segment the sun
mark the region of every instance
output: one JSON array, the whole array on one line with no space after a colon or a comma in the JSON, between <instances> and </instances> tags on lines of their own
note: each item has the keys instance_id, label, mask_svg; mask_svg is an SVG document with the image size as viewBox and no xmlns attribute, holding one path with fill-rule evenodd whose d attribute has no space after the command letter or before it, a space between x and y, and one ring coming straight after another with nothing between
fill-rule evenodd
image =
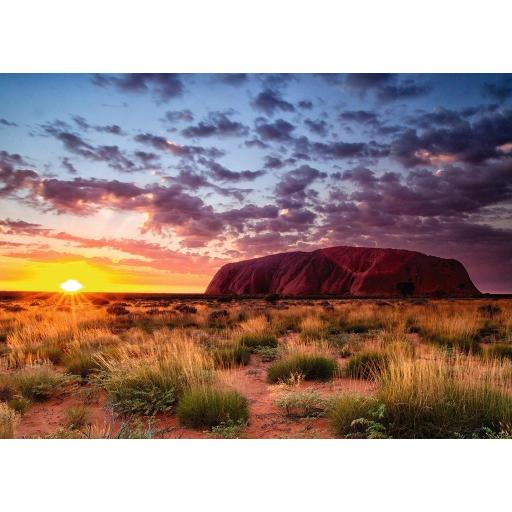
<instances>
[{"instance_id":1,"label":"sun","mask_svg":"<svg viewBox=\"0 0 512 512\"><path fill-rule=\"evenodd\" d=\"M60 288L64 291L68 293L74 293L79 291L79 290L83 288L83 285L78 281L74 279L69 279L64 282L60 284Z\"/></svg>"}]
</instances>

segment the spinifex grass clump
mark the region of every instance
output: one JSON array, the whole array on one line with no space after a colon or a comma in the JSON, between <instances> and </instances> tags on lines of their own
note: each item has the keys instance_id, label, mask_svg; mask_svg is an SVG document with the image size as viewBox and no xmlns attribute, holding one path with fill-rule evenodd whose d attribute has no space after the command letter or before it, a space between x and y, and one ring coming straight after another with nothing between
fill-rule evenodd
<instances>
[{"instance_id":1,"label":"spinifex grass clump","mask_svg":"<svg viewBox=\"0 0 512 512\"><path fill-rule=\"evenodd\" d=\"M306 340L318 340L323 338L326 331L326 327L325 323L319 315L314 316L307 316L301 321L299 326L301 339Z\"/></svg>"},{"instance_id":2,"label":"spinifex grass clump","mask_svg":"<svg viewBox=\"0 0 512 512\"><path fill-rule=\"evenodd\" d=\"M0 439L10 439L14 438L15 434L15 430L20 420L20 416L14 410L7 406L7 404L0 402Z\"/></svg>"},{"instance_id":3,"label":"spinifex grass clump","mask_svg":"<svg viewBox=\"0 0 512 512\"><path fill-rule=\"evenodd\" d=\"M300 375L306 380L328 380L333 377L337 369L337 363L333 358L317 354L297 353L281 361L277 361L268 368L267 379L270 383L283 382L287 381L295 375Z\"/></svg>"},{"instance_id":4,"label":"spinifex grass clump","mask_svg":"<svg viewBox=\"0 0 512 512\"><path fill-rule=\"evenodd\" d=\"M246 398L235 390L228 390L216 389L210 386L202 386L186 391L180 401L177 411L178 418L183 425L194 428L212 428L230 422L247 422L249 417L248 406L248 402Z\"/></svg>"},{"instance_id":5,"label":"spinifex grass clump","mask_svg":"<svg viewBox=\"0 0 512 512\"><path fill-rule=\"evenodd\" d=\"M215 366L219 368L229 368L248 364L250 359L250 352L244 345L234 344L227 344L216 347L212 350L212 356Z\"/></svg>"},{"instance_id":6,"label":"spinifex grass clump","mask_svg":"<svg viewBox=\"0 0 512 512\"><path fill-rule=\"evenodd\" d=\"M392 361L388 369L383 376L377 398L385 406L385 420L388 432L394 437L471 437L483 428L498 432L502 425L512 423L512 396L504 387L510 372L510 367L494 361L483 366L478 359L459 356L449 360L443 359L425 359L413 361Z\"/></svg>"},{"instance_id":7,"label":"spinifex grass clump","mask_svg":"<svg viewBox=\"0 0 512 512\"><path fill-rule=\"evenodd\" d=\"M269 323L265 316L259 316L247 320L240 325L240 336L239 338L240 344L246 347L250 350L258 347L265 346L276 347L278 342L277 338L273 332Z\"/></svg>"},{"instance_id":8,"label":"spinifex grass clump","mask_svg":"<svg viewBox=\"0 0 512 512\"><path fill-rule=\"evenodd\" d=\"M378 403L375 398L345 393L342 393L333 399L329 408L328 415L332 430L337 437L369 437L364 435L369 428L374 427L375 432L381 432L382 428L378 428L377 422L375 417L378 410ZM364 429L360 428L364 425Z\"/></svg>"},{"instance_id":9,"label":"spinifex grass clump","mask_svg":"<svg viewBox=\"0 0 512 512\"><path fill-rule=\"evenodd\" d=\"M36 368L26 368L11 375L12 383L17 393L27 399L33 401L43 401L47 400L52 396L62 392L65 386L74 380L68 376L59 374L46 367L40 367Z\"/></svg>"},{"instance_id":10,"label":"spinifex grass clump","mask_svg":"<svg viewBox=\"0 0 512 512\"><path fill-rule=\"evenodd\" d=\"M89 423L90 415L90 411L88 407L84 405L77 405L69 408L65 411L65 416L66 426L72 430L76 429L80 429L84 427Z\"/></svg>"},{"instance_id":11,"label":"spinifex grass clump","mask_svg":"<svg viewBox=\"0 0 512 512\"><path fill-rule=\"evenodd\" d=\"M512 344L500 343L496 343L491 345L485 353L486 357L502 359L507 359L512 360Z\"/></svg>"},{"instance_id":12,"label":"spinifex grass clump","mask_svg":"<svg viewBox=\"0 0 512 512\"><path fill-rule=\"evenodd\" d=\"M91 374L98 371L101 366L95 353L89 349L83 349L72 352L64 358L63 363L68 373L79 376L83 379L87 379Z\"/></svg>"},{"instance_id":13,"label":"spinifex grass clump","mask_svg":"<svg viewBox=\"0 0 512 512\"><path fill-rule=\"evenodd\" d=\"M178 366L169 361L151 364L145 363L126 368L113 368L102 382L108 394L110 402L115 412L124 415L140 414L149 415L172 410L183 391L186 384L183 374Z\"/></svg>"},{"instance_id":14,"label":"spinifex grass clump","mask_svg":"<svg viewBox=\"0 0 512 512\"><path fill-rule=\"evenodd\" d=\"M358 379L373 380L377 379L386 368L389 361L389 355L383 352L375 350L367 350L359 353L351 357L348 362L346 369L347 375L352 378Z\"/></svg>"}]
</instances>

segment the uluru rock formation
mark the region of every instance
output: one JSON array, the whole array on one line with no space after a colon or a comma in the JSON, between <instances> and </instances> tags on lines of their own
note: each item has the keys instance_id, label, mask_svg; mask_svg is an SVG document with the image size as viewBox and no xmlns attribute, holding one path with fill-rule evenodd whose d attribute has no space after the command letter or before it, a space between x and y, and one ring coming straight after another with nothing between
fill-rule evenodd
<instances>
[{"instance_id":1,"label":"uluru rock formation","mask_svg":"<svg viewBox=\"0 0 512 512\"><path fill-rule=\"evenodd\" d=\"M227 294L245 295L266 294L297 295L311 295L330 294L352 296L401 296L406 295L429 296L473 296L481 294L472 282L465 268L458 260L446 259L406 250L340 246L308 252L288 252L227 264L220 268L210 283L205 293L210 295Z\"/></svg>"}]
</instances>

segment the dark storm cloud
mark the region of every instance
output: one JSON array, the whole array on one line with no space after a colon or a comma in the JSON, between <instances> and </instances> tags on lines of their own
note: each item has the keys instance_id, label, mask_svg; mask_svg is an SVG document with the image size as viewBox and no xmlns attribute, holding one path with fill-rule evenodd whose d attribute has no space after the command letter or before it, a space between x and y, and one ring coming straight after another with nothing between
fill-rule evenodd
<instances>
[{"instance_id":1,"label":"dark storm cloud","mask_svg":"<svg viewBox=\"0 0 512 512\"><path fill-rule=\"evenodd\" d=\"M304 123L308 128L311 132L321 136L325 136L327 135L328 127L327 122L324 120L313 120L309 118L305 119Z\"/></svg>"},{"instance_id":2,"label":"dark storm cloud","mask_svg":"<svg viewBox=\"0 0 512 512\"><path fill-rule=\"evenodd\" d=\"M376 96L380 101L385 102L416 98L426 94L430 91L430 87L428 85L419 83L411 79L407 79L398 83L384 85L376 90Z\"/></svg>"},{"instance_id":3,"label":"dark storm cloud","mask_svg":"<svg viewBox=\"0 0 512 512\"><path fill-rule=\"evenodd\" d=\"M394 140L391 147L391 154L404 165L408 167L429 164L434 165L445 162L449 163L457 161L468 163L480 163L492 158L502 159L511 153L508 144L512 143L512 110L505 110L478 117L472 121L462 121L446 126L434 126L428 123L429 127L419 132L413 128L405 131ZM420 120L424 119L423 115Z\"/></svg>"},{"instance_id":4,"label":"dark storm cloud","mask_svg":"<svg viewBox=\"0 0 512 512\"><path fill-rule=\"evenodd\" d=\"M303 138L298 140L297 148L299 152L305 153L316 158L331 160L340 160L352 158L375 158L388 156L389 151L387 145L382 145L374 141L364 142L352 142L334 141L325 143L321 142L312 142Z\"/></svg>"},{"instance_id":5,"label":"dark storm cloud","mask_svg":"<svg viewBox=\"0 0 512 512\"><path fill-rule=\"evenodd\" d=\"M136 93L151 93L158 101L167 101L171 99L182 95L184 89L182 82L177 74L170 74L160 73L156 74L148 73L137 73L133 74L127 74L118 76L106 75L95 75L92 82L101 87L109 86L113 86L122 91Z\"/></svg>"},{"instance_id":6,"label":"dark storm cloud","mask_svg":"<svg viewBox=\"0 0 512 512\"><path fill-rule=\"evenodd\" d=\"M237 121L233 121L231 118L232 113L218 112L210 112L206 121L202 121L196 125L190 126L181 131L182 135L188 138L199 138L215 136L220 137L238 137L247 135L248 131L248 127Z\"/></svg>"},{"instance_id":7,"label":"dark storm cloud","mask_svg":"<svg viewBox=\"0 0 512 512\"><path fill-rule=\"evenodd\" d=\"M210 158L217 158L223 156L224 152L216 148L207 148L199 146L181 145L171 141L169 141L164 137L148 133L145 133L135 136L134 140L142 144L148 145L158 150L170 153L178 157L192 159L198 156L204 156Z\"/></svg>"},{"instance_id":8,"label":"dark storm cloud","mask_svg":"<svg viewBox=\"0 0 512 512\"><path fill-rule=\"evenodd\" d=\"M386 73L352 73L345 76L344 84L347 88L365 92L371 89L377 89L389 83L393 79L395 75ZM334 76L327 75L327 80L333 80Z\"/></svg>"},{"instance_id":9,"label":"dark storm cloud","mask_svg":"<svg viewBox=\"0 0 512 512\"><path fill-rule=\"evenodd\" d=\"M497 83L488 83L484 84L483 89L484 94L496 100L501 102L505 101L512 96L512 78L507 78Z\"/></svg>"},{"instance_id":10,"label":"dark storm cloud","mask_svg":"<svg viewBox=\"0 0 512 512\"><path fill-rule=\"evenodd\" d=\"M9 121L3 118L0 118L0 125L12 127L19 126L16 123L12 122Z\"/></svg>"},{"instance_id":11,"label":"dark storm cloud","mask_svg":"<svg viewBox=\"0 0 512 512\"><path fill-rule=\"evenodd\" d=\"M273 116L276 111L287 112L294 112L295 110L294 106L290 103L283 99L279 91L268 88L260 92L252 103L253 108L266 114L266 115Z\"/></svg>"}]
</instances>

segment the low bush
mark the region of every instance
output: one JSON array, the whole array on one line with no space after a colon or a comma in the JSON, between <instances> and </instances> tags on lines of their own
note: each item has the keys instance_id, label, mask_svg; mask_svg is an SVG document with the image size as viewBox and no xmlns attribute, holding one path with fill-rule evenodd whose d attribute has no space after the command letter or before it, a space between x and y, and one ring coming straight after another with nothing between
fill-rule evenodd
<instances>
[{"instance_id":1,"label":"low bush","mask_svg":"<svg viewBox=\"0 0 512 512\"><path fill-rule=\"evenodd\" d=\"M319 392L313 391L300 391L296 392L287 392L282 394L276 401L276 405L281 409L283 409L286 415L294 417L317 417L323 415L327 409L328 401L320 396Z\"/></svg>"},{"instance_id":2,"label":"low bush","mask_svg":"<svg viewBox=\"0 0 512 512\"><path fill-rule=\"evenodd\" d=\"M348 361L346 369L347 375L353 378L369 380L377 379L385 369L388 363L388 356L382 352L376 351L365 351L357 354L351 357Z\"/></svg>"},{"instance_id":3,"label":"low bush","mask_svg":"<svg viewBox=\"0 0 512 512\"><path fill-rule=\"evenodd\" d=\"M251 352L259 356L263 362L269 362L273 361L277 358L279 349L277 347L263 346L258 347L254 347Z\"/></svg>"},{"instance_id":4,"label":"low bush","mask_svg":"<svg viewBox=\"0 0 512 512\"><path fill-rule=\"evenodd\" d=\"M6 402L12 399L16 392L12 377L8 374L0 374L0 402L2 401Z\"/></svg>"},{"instance_id":5,"label":"low bush","mask_svg":"<svg viewBox=\"0 0 512 512\"><path fill-rule=\"evenodd\" d=\"M247 422L243 420L235 421L229 419L229 420L211 428L210 432L208 432L209 436L211 437L227 439L237 439L241 437L243 430L247 427Z\"/></svg>"},{"instance_id":6,"label":"low bush","mask_svg":"<svg viewBox=\"0 0 512 512\"><path fill-rule=\"evenodd\" d=\"M248 402L246 398L235 390L222 390L209 387L201 387L185 392L177 408L177 414L180 421L183 425L194 428L211 428L220 425L229 421L236 422L247 422L249 417L248 408Z\"/></svg>"},{"instance_id":7,"label":"low bush","mask_svg":"<svg viewBox=\"0 0 512 512\"><path fill-rule=\"evenodd\" d=\"M302 375L305 380L328 380L333 377L337 369L337 362L332 358L320 355L312 354L295 354L282 361L277 361L268 368L267 378L270 383L285 382L297 374Z\"/></svg>"},{"instance_id":8,"label":"low bush","mask_svg":"<svg viewBox=\"0 0 512 512\"><path fill-rule=\"evenodd\" d=\"M20 420L19 414L4 403L0 403L0 439L10 439L14 438L15 434L15 430Z\"/></svg>"}]
</instances>

